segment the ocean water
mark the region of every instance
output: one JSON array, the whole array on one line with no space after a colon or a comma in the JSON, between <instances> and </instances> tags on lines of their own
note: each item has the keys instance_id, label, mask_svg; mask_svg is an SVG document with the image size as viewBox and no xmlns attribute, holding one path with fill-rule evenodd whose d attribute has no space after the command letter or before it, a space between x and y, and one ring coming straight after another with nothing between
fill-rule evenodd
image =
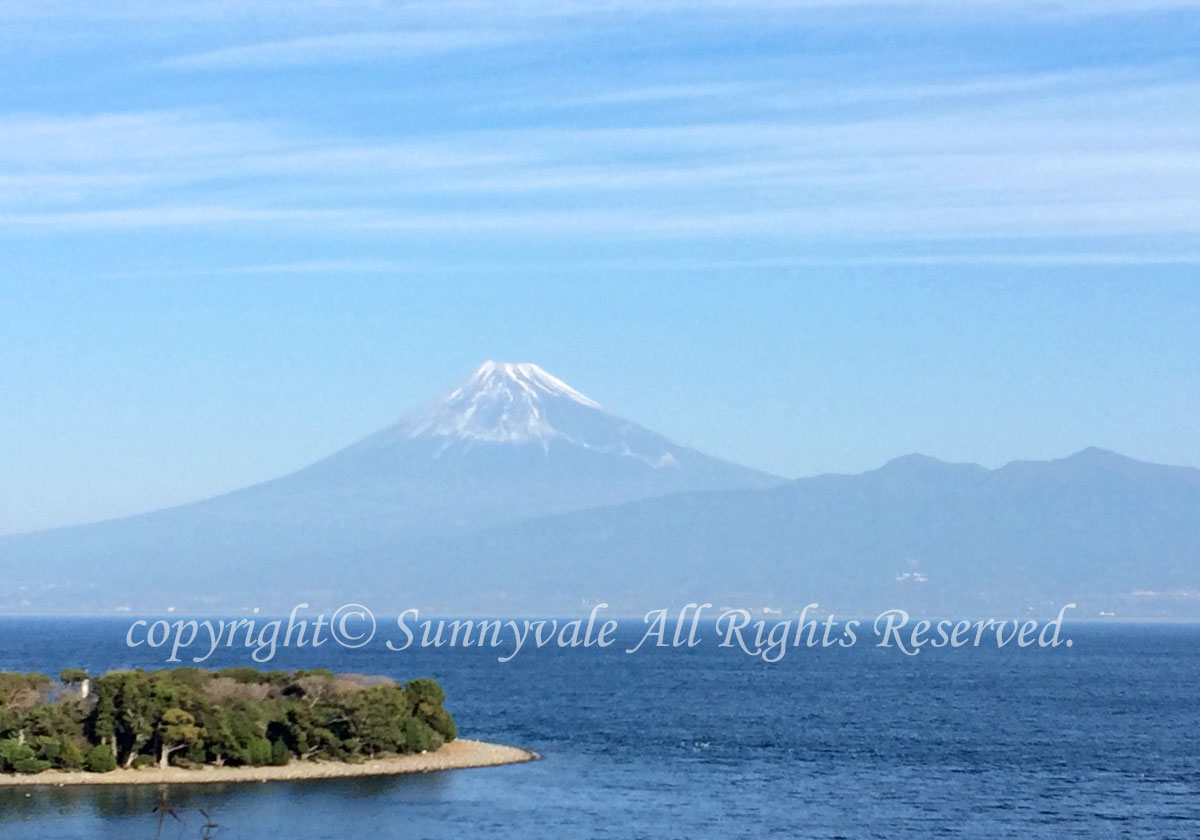
<instances>
[{"instance_id":1,"label":"ocean water","mask_svg":"<svg viewBox=\"0 0 1200 840\"><path fill-rule=\"evenodd\" d=\"M510 663L498 663L493 650L425 649L391 652L382 647L280 651L272 667L318 667L441 680L463 735L525 746L545 755L538 763L404 777L220 786L173 786L168 795L182 822L165 821L163 838L200 838L206 810L222 838L393 837L399 838L664 837L712 838L768 833L797 838L1197 838L1200 829L1200 627L1164 625L1068 624L1073 648L926 650L915 658L864 644L848 649L797 649L773 665L716 644L625 654L622 645L605 649L524 651ZM0 789L0 838L154 838L156 790L148 788ZM45 670L79 665L95 672L126 666L161 667L162 654L123 645L128 620L0 619L0 669ZM226 654L216 665L248 663L243 654ZM637 639L641 625L621 627L622 636Z\"/></svg>"}]
</instances>

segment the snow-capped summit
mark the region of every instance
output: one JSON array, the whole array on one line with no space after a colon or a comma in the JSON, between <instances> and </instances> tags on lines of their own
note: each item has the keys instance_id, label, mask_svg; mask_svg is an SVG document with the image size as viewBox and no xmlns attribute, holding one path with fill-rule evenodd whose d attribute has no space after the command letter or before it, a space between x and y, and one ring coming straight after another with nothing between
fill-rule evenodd
<instances>
[{"instance_id":1,"label":"snow-capped summit","mask_svg":"<svg viewBox=\"0 0 1200 840\"><path fill-rule=\"evenodd\" d=\"M466 387L478 393L492 393L509 389L515 384L527 395L535 398L540 394L565 397L593 408L601 407L597 403L533 363L514 363L487 361L466 380ZM451 393L460 394L464 388L457 388Z\"/></svg>"},{"instance_id":2,"label":"snow-capped summit","mask_svg":"<svg viewBox=\"0 0 1200 840\"><path fill-rule=\"evenodd\" d=\"M680 492L771 486L778 478L699 453L619 416L535 364L488 361L450 389L393 424L306 469L272 483L272 494L284 487L308 499L322 498L357 509L367 504L399 526L424 528L443 522L471 528L523 517L578 510Z\"/></svg>"},{"instance_id":3,"label":"snow-capped summit","mask_svg":"<svg viewBox=\"0 0 1200 840\"><path fill-rule=\"evenodd\" d=\"M495 460L505 449L535 447L544 457L554 453L556 459L602 456L618 461L635 463L635 472L687 470L681 484L690 489L709 489L709 482L699 477L720 463L718 486L748 479L754 473L678 446L662 436L607 411L600 404L535 364L488 361L456 386L363 443L369 445L393 448L401 444L430 444L429 457L442 458L457 455ZM578 478L588 484L586 471Z\"/></svg>"},{"instance_id":4,"label":"snow-capped summit","mask_svg":"<svg viewBox=\"0 0 1200 840\"><path fill-rule=\"evenodd\" d=\"M400 422L400 427L409 438L449 438L461 440L517 443L547 439L564 434L551 424L549 415L553 413L555 404L567 403L602 412L600 405L535 364L487 361L472 374L432 403L408 416Z\"/></svg>"}]
</instances>

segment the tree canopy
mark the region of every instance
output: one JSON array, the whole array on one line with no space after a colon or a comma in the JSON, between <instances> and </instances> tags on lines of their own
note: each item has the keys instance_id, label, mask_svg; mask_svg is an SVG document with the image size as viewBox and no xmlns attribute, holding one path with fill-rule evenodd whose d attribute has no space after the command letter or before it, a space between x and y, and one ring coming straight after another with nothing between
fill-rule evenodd
<instances>
[{"instance_id":1,"label":"tree canopy","mask_svg":"<svg viewBox=\"0 0 1200 840\"><path fill-rule=\"evenodd\" d=\"M402 685L388 678L338 674L325 670L260 672L252 668L240 667L217 671L187 668L152 671L115 671L94 679L78 668L64 670L57 681L45 675L0 672L0 773L36 773L50 768L99 772L154 763L165 766L285 764L293 760L359 761L396 754L435 750L458 735L453 718L444 708L445 692L433 679L417 679ZM81 690L86 681L92 686L88 694Z\"/></svg>"}]
</instances>

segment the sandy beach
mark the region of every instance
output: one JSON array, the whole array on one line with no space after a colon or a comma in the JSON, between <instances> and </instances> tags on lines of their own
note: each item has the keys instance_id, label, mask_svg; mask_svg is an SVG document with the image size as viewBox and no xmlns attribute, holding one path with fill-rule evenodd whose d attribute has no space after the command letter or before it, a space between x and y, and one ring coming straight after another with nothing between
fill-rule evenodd
<instances>
[{"instance_id":1,"label":"sandy beach","mask_svg":"<svg viewBox=\"0 0 1200 840\"><path fill-rule=\"evenodd\" d=\"M520 748L459 738L433 753L416 754L367 761L360 763L294 761L285 766L241 767L206 767L198 769L170 768L164 771L154 767L132 770L116 770L106 773L47 771L35 775L0 774L0 786L138 785L240 783L391 775L504 765L536 760L538 755Z\"/></svg>"}]
</instances>

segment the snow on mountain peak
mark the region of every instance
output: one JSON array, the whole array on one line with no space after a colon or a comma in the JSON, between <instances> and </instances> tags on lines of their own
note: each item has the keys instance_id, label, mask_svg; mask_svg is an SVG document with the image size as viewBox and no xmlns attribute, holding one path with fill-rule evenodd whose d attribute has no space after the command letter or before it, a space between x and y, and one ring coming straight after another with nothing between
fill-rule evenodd
<instances>
[{"instance_id":1,"label":"snow on mountain peak","mask_svg":"<svg viewBox=\"0 0 1200 840\"><path fill-rule=\"evenodd\" d=\"M406 437L413 438L445 438L473 441L517 443L567 436L550 423L547 407L556 403L581 408L603 411L600 405L535 364L487 361L468 377L428 406L408 417L400 424Z\"/></svg>"},{"instance_id":2,"label":"snow on mountain peak","mask_svg":"<svg viewBox=\"0 0 1200 840\"><path fill-rule=\"evenodd\" d=\"M600 405L535 364L488 361L482 365L461 385L452 392L451 396L466 390L473 390L481 394L489 394L518 388L531 398L536 399L542 394L564 397L586 406L599 409Z\"/></svg>"}]
</instances>

